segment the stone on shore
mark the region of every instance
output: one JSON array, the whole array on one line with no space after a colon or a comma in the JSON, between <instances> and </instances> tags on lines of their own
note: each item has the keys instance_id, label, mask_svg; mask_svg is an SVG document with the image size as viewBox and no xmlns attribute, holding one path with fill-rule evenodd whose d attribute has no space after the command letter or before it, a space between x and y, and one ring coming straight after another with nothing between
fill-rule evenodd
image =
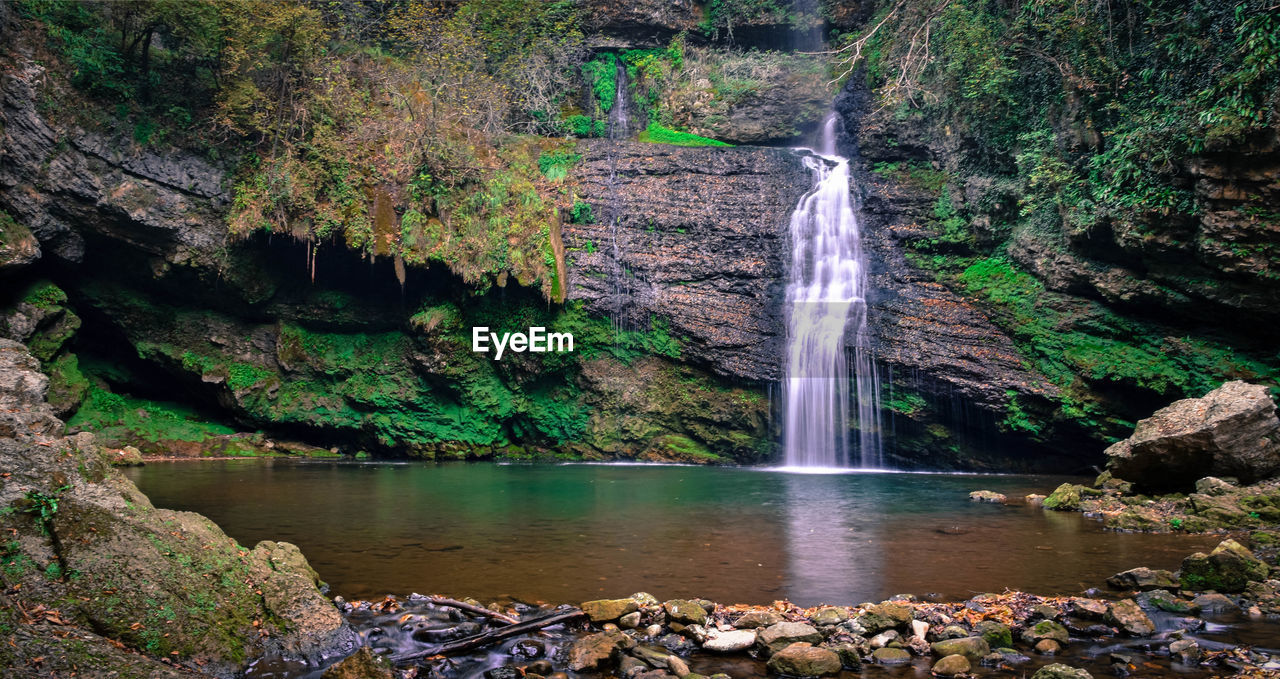
<instances>
[{"instance_id":1,"label":"stone on shore","mask_svg":"<svg viewBox=\"0 0 1280 679\"><path fill-rule=\"evenodd\" d=\"M1212 590L1225 593L1235 593L1244 591L1250 581L1264 581L1268 574L1268 566L1235 540L1227 539L1220 543L1210 554L1196 553L1184 559L1180 573L1182 588L1194 591Z\"/></svg>"},{"instance_id":2,"label":"stone on shore","mask_svg":"<svg viewBox=\"0 0 1280 679\"><path fill-rule=\"evenodd\" d=\"M1136 602L1131 599L1124 599L1111 604L1107 620L1132 636L1145 636L1155 632L1156 626Z\"/></svg>"},{"instance_id":3,"label":"stone on shore","mask_svg":"<svg viewBox=\"0 0 1280 679\"><path fill-rule=\"evenodd\" d=\"M635 643L631 638L619 631L609 631L589 635L577 640L570 646L567 656L569 669L574 672L597 671L607 668L610 664L615 649L628 649L634 647Z\"/></svg>"},{"instance_id":4,"label":"stone on shore","mask_svg":"<svg viewBox=\"0 0 1280 679\"><path fill-rule=\"evenodd\" d=\"M876 650L872 652L872 658L875 663L883 665L897 665L906 664L911 661L911 656L909 652L899 648L884 647Z\"/></svg>"},{"instance_id":5,"label":"stone on shore","mask_svg":"<svg viewBox=\"0 0 1280 679\"><path fill-rule=\"evenodd\" d=\"M815 627L805 623L789 622L782 622L757 631L757 644L768 654L775 653L794 643L805 642L816 645L822 641L822 636Z\"/></svg>"},{"instance_id":6,"label":"stone on shore","mask_svg":"<svg viewBox=\"0 0 1280 679\"><path fill-rule=\"evenodd\" d=\"M948 677L964 674L969 672L971 668L970 660L965 655L949 655L942 658L935 663L931 671L934 675Z\"/></svg>"},{"instance_id":7,"label":"stone on shore","mask_svg":"<svg viewBox=\"0 0 1280 679\"><path fill-rule=\"evenodd\" d=\"M784 621L782 616L772 611L765 610L748 612L740 617L734 622L734 626L740 629L751 629L770 626Z\"/></svg>"},{"instance_id":8,"label":"stone on shore","mask_svg":"<svg viewBox=\"0 0 1280 679\"><path fill-rule=\"evenodd\" d=\"M936 642L931 645L933 653L940 656L962 655L972 660L977 661L991 652L991 648L987 641L980 637L969 637L958 639L949 639Z\"/></svg>"},{"instance_id":9,"label":"stone on shore","mask_svg":"<svg viewBox=\"0 0 1280 679\"><path fill-rule=\"evenodd\" d=\"M1158 411L1149 418L1139 421L1132 436L1109 447L1105 452L1109 459L1107 467L1114 475L1132 482L1143 491L1190 491L1198 479L1207 475L1235 477L1245 484L1265 479L1280 473L1280 419L1276 415L1276 407L1265 386L1233 381L1224 384L1201 398L1180 400Z\"/></svg>"},{"instance_id":10,"label":"stone on shore","mask_svg":"<svg viewBox=\"0 0 1280 679\"><path fill-rule=\"evenodd\" d=\"M583 602L580 607L593 623L614 621L630 613L638 611L639 605L634 599L628 598L624 599L608 599Z\"/></svg>"},{"instance_id":11,"label":"stone on shore","mask_svg":"<svg viewBox=\"0 0 1280 679\"><path fill-rule=\"evenodd\" d=\"M707 619L707 612L699 602L688 600L671 600L662 604L664 609L671 620L684 624L704 624Z\"/></svg>"},{"instance_id":12,"label":"stone on shore","mask_svg":"<svg viewBox=\"0 0 1280 679\"><path fill-rule=\"evenodd\" d=\"M709 630L707 638L702 647L704 650L723 653L733 652L745 650L754 645L757 635L755 631L749 630L743 630L721 631Z\"/></svg>"},{"instance_id":13,"label":"stone on shore","mask_svg":"<svg viewBox=\"0 0 1280 679\"><path fill-rule=\"evenodd\" d=\"M141 452L135 446L125 446L124 448L108 451L110 458L110 462L112 466L120 467L143 466L144 462Z\"/></svg>"},{"instance_id":14,"label":"stone on shore","mask_svg":"<svg viewBox=\"0 0 1280 679\"><path fill-rule=\"evenodd\" d=\"M1160 570L1143 567L1138 567L1118 573L1108 578L1106 582L1112 589L1146 591L1158 589L1178 588L1178 582L1173 573L1166 570Z\"/></svg>"},{"instance_id":15,"label":"stone on shore","mask_svg":"<svg viewBox=\"0 0 1280 679\"><path fill-rule=\"evenodd\" d=\"M828 649L814 646L808 643L801 642L792 644L778 651L769 660L766 667L775 674L798 677L818 677L838 674L843 668L840 658L835 652Z\"/></svg>"}]
</instances>

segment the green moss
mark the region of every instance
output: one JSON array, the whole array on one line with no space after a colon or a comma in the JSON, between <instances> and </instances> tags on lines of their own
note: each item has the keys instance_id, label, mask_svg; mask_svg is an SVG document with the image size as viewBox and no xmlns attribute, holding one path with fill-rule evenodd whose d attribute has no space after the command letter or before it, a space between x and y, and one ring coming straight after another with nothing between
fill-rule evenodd
<instances>
[{"instance_id":1,"label":"green moss","mask_svg":"<svg viewBox=\"0 0 1280 679\"><path fill-rule=\"evenodd\" d=\"M45 365L43 370L49 377L48 402L61 412L71 411L79 407L90 387L90 383L80 370L78 356L68 353Z\"/></svg>"},{"instance_id":2,"label":"green moss","mask_svg":"<svg viewBox=\"0 0 1280 679\"><path fill-rule=\"evenodd\" d=\"M732 144L686 132L674 130L652 121L645 130L641 132L638 138L640 142L697 147L701 146L728 147Z\"/></svg>"},{"instance_id":3,"label":"green moss","mask_svg":"<svg viewBox=\"0 0 1280 679\"><path fill-rule=\"evenodd\" d=\"M202 442L211 437L232 434L234 430L225 426L208 422L207 418L182 405L140 399L113 393L97 386L90 386L82 406L67 423L68 427L94 431L106 442L123 445L145 442L156 443L168 440Z\"/></svg>"},{"instance_id":4,"label":"green moss","mask_svg":"<svg viewBox=\"0 0 1280 679\"><path fill-rule=\"evenodd\" d=\"M22 302L43 310L50 310L66 305L67 297L64 291L56 285L47 281L42 281L31 286L23 297Z\"/></svg>"}]
</instances>

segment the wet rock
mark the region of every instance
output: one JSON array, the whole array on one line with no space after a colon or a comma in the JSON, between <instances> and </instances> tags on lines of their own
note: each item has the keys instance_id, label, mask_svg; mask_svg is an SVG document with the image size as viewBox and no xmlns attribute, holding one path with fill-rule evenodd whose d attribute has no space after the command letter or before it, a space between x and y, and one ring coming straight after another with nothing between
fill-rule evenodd
<instances>
[{"instance_id":1,"label":"wet rock","mask_svg":"<svg viewBox=\"0 0 1280 679\"><path fill-rule=\"evenodd\" d=\"M1024 498L1028 505L1033 506L1043 506L1045 500L1047 496L1040 494L1028 494Z\"/></svg>"},{"instance_id":2,"label":"wet rock","mask_svg":"<svg viewBox=\"0 0 1280 679\"><path fill-rule=\"evenodd\" d=\"M1127 633L1132 636L1144 636L1154 633L1156 629L1155 625L1137 603L1131 599L1125 599L1111 603L1107 621L1117 626Z\"/></svg>"},{"instance_id":3,"label":"wet rock","mask_svg":"<svg viewBox=\"0 0 1280 679\"><path fill-rule=\"evenodd\" d=\"M1145 567L1138 567L1113 575L1106 580L1108 586L1118 590L1134 590L1145 591L1158 589L1178 588L1178 581L1172 572L1165 570L1158 570Z\"/></svg>"},{"instance_id":4,"label":"wet rock","mask_svg":"<svg viewBox=\"0 0 1280 679\"><path fill-rule=\"evenodd\" d=\"M1052 492L1042 503L1044 508L1057 511L1075 511L1079 509L1086 487L1078 484L1063 483Z\"/></svg>"},{"instance_id":5,"label":"wet rock","mask_svg":"<svg viewBox=\"0 0 1280 679\"><path fill-rule=\"evenodd\" d=\"M874 650L871 655L874 662L883 665L900 665L909 663L911 660L911 656L909 652L898 648L889 648L887 647Z\"/></svg>"},{"instance_id":6,"label":"wet rock","mask_svg":"<svg viewBox=\"0 0 1280 679\"><path fill-rule=\"evenodd\" d=\"M124 448L115 450L107 451L111 457L110 462L112 466L121 467L142 466L145 464L140 451L136 448L132 446L125 446Z\"/></svg>"},{"instance_id":7,"label":"wet rock","mask_svg":"<svg viewBox=\"0 0 1280 679\"><path fill-rule=\"evenodd\" d=\"M911 608L892 602L884 602L868 608L857 620L870 635L889 629L893 629L908 623L912 617Z\"/></svg>"},{"instance_id":8,"label":"wet rock","mask_svg":"<svg viewBox=\"0 0 1280 679\"><path fill-rule=\"evenodd\" d=\"M1093 679L1091 674L1083 669L1077 668L1062 664L1055 663L1041 668L1032 676L1032 679Z\"/></svg>"},{"instance_id":9,"label":"wet rock","mask_svg":"<svg viewBox=\"0 0 1280 679\"><path fill-rule=\"evenodd\" d=\"M1239 605L1230 598L1222 594L1216 593L1208 593L1199 595L1193 599L1193 604L1200 607L1204 612L1219 613L1240 610Z\"/></svg>"},{"instance_id":10,"label":"wet rock","mask_svg":"<svg viewBox=\"0 0 1280 679\"><path fill-rule=\"evenodd\" d=\"M617 620L627 614L638 611L639 605L634 599L628 598L624 599L614 599L598 600L583 602L580 607L593 623L598 623Z\"/></svg>"},{"instance_id":11,"label":"wet rock","mask_svg":"<svg viewBox=\"0 0 1280 679\"><path fill-rule=\"evenodd\" d=\"M799 677L818 677L838 674L843 666L839 655L830 649L812 646L808 643L801 642L792 644L780 650L771 656L767 664L768 669L775 674Z\"/></svg>"},{"instance_id":12,"label":"wet rock","mask_svg":"<svg viewBox=\"0 0 1280 679\"><path fill-rule=\"evenodd\" d=\"M783 622L758 630L757 636L757 644L767 654L775 653L785 648L793 643L802 642L817 644L822 641L822 637L818 630L809 624L792 622Z\"/></svg>"},{"instance_id":13,"label":"wet rock","mask_svg":"<svg viewBox=\"0 0 1280 679\"><path fill-rule=\"evenodd\" d=\"M1185 664L1192 665L1198 663L1201 655L1201 650L1196 641L1188 639L1180 639L1172 642L1168 648L1170 655L1178 659Z\"/></svg>"},{"instance_id":14,"label":"wet rock","mask_svg":"<svg viewBox=\"0 0 1280 679\"><path fill-rule=\"evenodd\" d=\"M523 679L525 675L519 668L513 665L507 665L490 669L484 672L484 679Z\"/></svg>"},{"instance_id":15,"label":"wet rock","mask_svg":"<svg viewBox=\"0 0 1280 679\"><path fill-rule=\"evenodd\" d=\"M1003 504L1007 501L1007 496L1003 494L988 490L978 490L970 493L969 496L972 501Z\"/></svg>"},{"instance_id":16,"label":"wet rock","mask_svg":"<svg viewBox=\"0 0 1280 679\"><path fill-rule=\"evenodd\" d=\"M583 637L574 642L569 648L567 655L569 669L575 672L603 670L610 666L612 657L615 649L630 649L636 644L631 638L620 632L603 632Z\"/></svg>"},{"instance_id":17,"label":"wet rock","mask_svg":"<svg viewBox=\"0 0 1280 679\"><path fill-rule=\"evenodd\" d=\"M1012 631L1007 625L993 620L987 620L978 623L974 628L974 632L986 641L991 648L998 648L1011 647L1013 644Z\"/></svg>"},{"instance_id":18,"label":"wet rock","mask_svg":"<svg viewBox=\"0 0 1280 679\"><path fill-rule=\"evenodd\" d=\"M1046 638L1039 641L1035 644L1034 648L1037 653L1044 655L1055 655L1061 651L1062 645L1054 639L1050 639Z\"/></svg>"},{"instance_id":19,"label":"wet rock","mask_svg":"<svg viewBox=\"0 0 1280 679\"><path fill-rule=\"evenodd\" d=\"M623 629L633 629L639 627L641 620L641 615L639 611L635 611L621 616L618 621L619 627Z\"/></svg>"},{"instance_id":20,"label":"wet rock","mask_svg":"<svg viewBox=\"0 0 1280 679\"><path fill-rule=\"evenodd\" d=\"M925 640L930 628L930 626L926 621L914 619L910 621L910 626L912 635Z\"/></svg>"},{"instance_id":21,"label":"wet rock","mask_svg":"<svg viewBox=\"0 0 1280 679\"><path fill-rule=\"evenodd\" d=\"M521 639L512 645L512 653L523 658L533 659L543 657L546 653L546 647L543 641L536 639Z\"/></svg>"},{"instance_id":22,"label":"wet rock","mask_svg":"<svg viewBox=\"0 0 1280 679\"><path fill-rule=\"evenodd\" d=\"M1190 490L1206 471L1215 476L1233 476L1248 484L1280 472L1280 420L1276 415L1276 407L1265 386L1233 381L1224 384L1201 398L1180 400L1158 411L1149 418L1139 421L1132 436L1107 448L1108 468L1118 476L1133 481L1139 489L1153 491Z\"/></svg>"},{"instance_id":23,"label":"wet rock","mask_svg":"<svg viewBox=\"0 0 1280 679\"><path fill-rule=\"evenodd\" d=\"M649 671L652 667L645 661L627 654L620 659L617 674L624 679L632 679L641 673Z\"/></svg>"},{"instance_id":24,"label":"wet rock","mask_svg":"<svg viewBox=\"0 0 1280 679\"><path fill-rule=\"evenodd\" d=\"M663 607L670 619L685 624L704 624L707 619L707 612L698 601L686 600L672 600L664 603Z\"/></svg>"},{"instance_id":25,"label":"wet rock","mask_svg":"<svg viewBox=\"0 0 1280 679\"><path fill-rule=\"evenodd\" d=\"M1136 599L1139 605L1145 610L1160 610L1179 615L1198 615L1201 609L1191 601L1179 598L1164 590L1154 590L1139 594Z\"/></svg>"},{"instance_id":26,"label":"wet rock","mask_svg":"<svg viewBox=\"0 0 1280 679\"><path fill-rule=\"evenodd\" d=\"M1210 554L1196 553L1184 559L1180 572L1180 580L1182 588L1194 591L1214 590L1218 592L1232 593L1244 591L1250 581L1261 581L1266 579L1268 572L1268 566L1236 541L1229 539L1220 543Z\"/></svg>"},{"instance_id":27,"label":"wet rock","mask_svg":"<svg viewBox=\"0 0 1280 679\"><path fill-rule=\"evenodd\" d=\"M646 608L655 607L660 605L660 601L652 595L646 592L638 592L633 594L629 597L642 607Z\"/></svg>"},{"instance_id":28,"label":"wet rock","mask_svg":"<svg viewBox=\"0 0 1280 679\"><path fill-rule=\"evenodd\" d=\"M1052 639L1061 644L1066 644L1069 640L1069 632L1064 626L1054 621L1045 620L1039 622L1025 630L1022 635L1023 640L1029 643L1033 644L1043 639Z\"/></svg>"},{"instance_id":29,"label":"wet rock","mask_svg":"<svg viewBox=\"0 0 1280 679\"><path fill-rule=\"evenodd\" d=\"M961 625L947 625L938 633L938 637L944 639L959 639L971 636L970 631Z\"/></svg>"},{"instance_id":30,"label":"wet rock","mask_svg":"<svg viewBox=\"0 0 1280 679\"><path fill-rule=\"evenodd\" d=\"M843 667L847 669L855 670L861 667L862 663L862 657L870 650L866 645L864 640L862 645L851 643L837 643L826 646L838 655Z\"/></svg>"},{"instance_id":31,"label":"wet rock","mask_svg":"<svg viewBox=\"0 0 1280 679\"><path fill-rule=\"evenodd\" d=\"M842 608L832 607L827 607L819 610L810 617L811 622L815 625L820 626L835 625L848 620L849 616L848 612Z\"/></svg>"},{"instance_id":32,"label":"wet rock","mask_svg":"<svg viewBox=\"0 0 1280 679\"><path fill-rule=\"evenodd\" d=\"M740 651L750 648L756 641L756 632L751 630L739 630L723 631L709 630L708 635L702 646L704 650L724 653Z\"/></svg>"},{"instance_id":33,"label":"wet rock","mask_svg":"<svg viewBox=\"0 0 1280 679\"><path fill-rule=\"evenodd\" d=\"M761 611L752 611L745 614L740 617L734 622L734 626L743 629L750 629L762 627L767 627L784 621L783 617L779 614L772 611L763 610Z\"/></svg>"},{"instance_id":34,"label":"wet rock","mask_svg":"<svg viewBox=\"0 0 1280 679\"><path fill-rule=\"evenodd\" d=\"M338 663L326 669L320 679L394 679L394 669L387 660L373 653L368 646L361 646L356 652ZM486 673L486 679L499 679L492 678Z\"/></svg>"},{"instance_id":35,"label":"wet rock","mask_svg":"<svg viewBox=\"0 0 1280 679\"><path fill-rule=\"evenodd\" d=\"M934 675L939 676L949 677L967 673L970 671L971 667L970 659L963 655L949 655L938 660L934 665L931 670Z\"/></svg>"},{"instance_id":36,"label":"wet rock","mask_svg":"<svg viewBox=\"0 0 1280 679\"><path fill-rule=\"evenodd\" d=\"M697 644L691 639L679 634L671 633L662 636L657 640L658 644L666 648L674 653L685 654L691 652L697 648Z\"/></svg>"},{"instance_id":37,"label":"wet rock","mask_svg":"<svg viewBox=\"0 0 1280 679\"><path fill-rule=\"evenodd\" d=\"M1219 496L1231 493L1238 489L1236 485L1223 479L1211 476L1199 479L1195 483L1195 489L1196 493L1211 496Z\"/></svg>"},{"instance_id":38,"label":"wet rock","mask_svg":"<svg viewBox=\"0 0 1280 679\"><path fill-rule=\"evenodd\" d=\"M668 665L668 659L674 656L672 652L664 647L647 644L641 644L630 650L631 655L643 661L652 667L659 668L666 668Z\"/></svg>"},{"instance_id":39,"label":"wet rock","mask_svg":"<svg viewBox=\"0 0 1280 679\"><path fill-rule=\"evenodd\" d=\"M931 646L933 653L940 656L962 655L974 661L978 661L991 651L991 647L983 637L978 636L959 639L951 639L934 642Z\"/></svg>"},{"instance_id":40,"label":"wet rock","mask_svg":"<svg viewBox=\"0 0 1280 679\"><path fill-rule=\"evenodd\" d=\"M1107 611L1107 602L1098 599L1082 598L1076 598L1072 600L1072 608L1075 614L1083 618L1095 620L1101 620L1105 618Z\"/></svg>"},{"instance_id":41,"label":"wet rock","mask_svg":"<svg viewBox=\"0 0 1280 679\"><path fill-rule=\"evenodd\" d=\"M1058 618L1062 612L1055 607L1047 604L1038 604L1032 608L1032 618L1047 619L1052 620Z\"/></svg>"},{"instance_id":42,"label":"wet rock","mask_svg":"<svg viewBox=\"0 0 1280 679\"><path fill-rule=\"evenodd\" d=\"M870 638L868 642L870 648L875 649L886 647L891 643L898 640L900 636L895 630L887 630Z\"/></svg>"},{"instance_id":43,"label":"wet rock","mask_svg":"<svg viewBox=\"0 0 1280 679\"><path fill-rule=\"evenodd\" d=\"M667 658L667 670L676 677L684 677L690 673L689 667L685 661L678 656L672 655Z\"/></svg>"},{"instance_id":44,"label":"wet rock","mask_svg":"<svg viewBox=\"0 0 1280 679\"><path fill-rule=\"evenodd\" d=\"M554 667L550 661L546 660L537 660L526 665L523 668L526 673L531 673L545 676L554 673Z\"/></svg>"}]
</instances>

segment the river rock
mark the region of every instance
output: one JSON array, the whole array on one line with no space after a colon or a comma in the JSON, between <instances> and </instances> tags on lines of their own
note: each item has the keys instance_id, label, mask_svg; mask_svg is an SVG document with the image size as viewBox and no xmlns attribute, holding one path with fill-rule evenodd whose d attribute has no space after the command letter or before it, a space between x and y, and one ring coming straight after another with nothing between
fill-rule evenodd
<instances>
[{"instance_id":1,"label":"river rock","mask_svg":"<svg viewBox=\"0 0 1280 679\"><path fill-rule=\"evenodd\" d=\"M870 648L875 649L882 648L887 646L898 639L900 635L894 630L887 630L875 635L868 640L868 644Z\"/></svg>"},{"instance_id":2,"label":"river rock","mask_svg":"<svg viewBox=\"0 0 1280 679\"><path fill-rule=\"evenodd\" d=\"M641 615L639 611L634 611L621 616L618 620L619 627L623 629L634 629L640 626L641 620Z\"/></svg>"},{"instance_id":3,"label":"river rock","mask_svg":"<svg viewBox=\"0 0 1280 679\"><path fill-rule=\"evenodd\" d=\"M1202 478L1196 481L1195 486L1196 493L1212 496L1219 496L1231 493L1238 489L1236 485L1223 479L1211 476Z\"/></svg>"},{"instance_id":4,"label":"river rock","mask_svg":"<svg viewBox=\"0 0 1280 679\"><path fill-rule=\"evenodd\" d=\"M1154 590L1141 593L1135 599L1144 610L1160 610L1179 615L1199 615L1200 607L1190 601L1177 597L1165 590Z\"/></svg>"},{"instance_id":5,"label":"river rock","mask_svg":"<svg viewBox=\"0 0 1280 679\"><path fill-rule=\"evenodd\" d=\"M1037 653L1044 655L1055 655L1061 651L1062 645L1054 639L1046 638L1039 641L1035 644L1034 648Z\"/></svg>"},{"instance_id":6,"label":"river rock","mask_svg":"<svg viewBox=\"0 0 1280 679\"><path fill-rule=\"evenodd\" d=\"M570 646L567 655L569 669L574 672L595 671L606 669L610 664L615 649L629 649L635 647L635 643L630 637L620 632L612 631L588 635L577 640Z\"/></svg>"},{"instance_id":7,"label":"river rock","mask_svg":"<svg viewBox=\"0 0 1280 679\"><path fill-rule=\"evenodd\" d=\"M1139 421L1132 436L1107 448L1108 468L1117 476L1134 482L1139 489L1151 491L1188 491L1207 472L1214 476L1232 476L1247 484L1280 473L1280 420L1276 415L1276 407L1265 387L1232 380L1200 398L1180 400L1158 411L1149 418Z\"/></svg>"},{"instance_id":8,"label":"river rock","mask_svg":"<svg viewBox=\"0 0 1280 679\"><path fill-rule=\"evenodd\" d=\"M1044 508L1057 511L1075 511L1079 509L1086 487L1078 484L1064 483L1058 487L1041 503Z\"/></svg>"},{"instance_id":9,"label":"river rock","mask_svg":"<svg viewBox=\"0 0 1280 679\"><path fill-rule=\"evenodd\" d=\"M1106 580L1108 586L1118 590L1134 590L1145 591L1159 589L1176 588L1179 582L1172 572L1165 570L1158 570L1145 567L1138 567L1113 575Z\"/></svg>"},{"instance_id":10,"label":"river rock","mask_svg":"<svg viewBox=\"0 0 1280 679\"><path fill-rule=\"evenodd\" d=\"M684 677L690 673L687 663L677 655L672 655L667 658L667 670L676 677Z\"/></svg>"},{"instance_id":11,"label":"river rock","mask_svg":"<svg viewBox=\"0 0 1280 679\"><path fill-rule=\"evenodd\" d=\"M320 679L394 679L394 669L387 660L373 653L368 646L361 646L356 652L338 663L326 669Z\"/></svg>"},{"instance_id":12,"label":"river rock","mask_svg":"<svg viewBox=\"0 0 1280 679\"><path fill-rule=\"evenodd\" d=\"M598 623L617 620L627 614L638 611L639 605L634 599L627 598L625 599L608 599L583 602L580 607L593 623Z\"/></svg>"},{"instance_id":13,"label":"river rock","mask_svg":"<svg viewBox=\"0 0 1280 679\"><path fill-rule=\"evenodd\" d=\"M1092 675L1084 669L1072 667L1067 665L1055 663L1041 668L1032 676L1032 679L1093 679Z\"/></svg>"},{"instance_id":14,"label":"river rock","mask_svg":"<svg viewBox=\"0 0 1280 679\"><path fill-rule=\"evenodd\" d=\"M766 610L748 612L740 617L734 622L734 626L743 629L750 629L762 627L767 627L784 621L783 617L779 614L775 612Z\"/></svg>"},{"instance_id":15,"label":"river rock","mask_svg":"<svg viewBox=\"0 0 1280 679\"><path fill-rule=\"evenodd\" d=\"M962 655L976 662L991 652L990 646L984 638L975 636L961 639L951 639L934 642L931 646L933 653L940 656Z\"/></svg>"},{"instance_id":16,"label":"river rock","mask_svg":"<svg viewBox=\"0 0 1280 679\"><path fill-rule=\"evenodd\" d=\"M1168 648L1170 655L1180 660L1185 664L1192 665L1198 663L1201 653L1200 648L1196 641L1189 639L1181 639L1171 642Z\"/></svg>"},{"instance_id":17,"label":"river rock","mask_svg":"<svg viewBox=\"0 0 1280 679\"><path fill-rule=\"evenodd\" d=\"M1024 498L1028 505L1033 506L1043 506L1046 496L1042 494L1028 494Z\"/></svg>"},{"instance_id":18,"label":"river rock","mask_svg":"<svg viewBox=\"0 0 1280 679\"><path fill-rule=\"evenodd\" d=\"M985 640L990 647L994 649L1010 647L1013 645L1012 630L1006 625L994 620L986 620L978 623L973 630Z\"/></svg>"},{"instance_id":19,"label":"river rock","mask_svg":"<svg viewBox=\"0 0 1280 679\"><path fill-rule=\"evenodd\" d=\"M489 669L484 672L483 679L522 679L526 675L519 668L513 665L505 665L498 667Z\"/></svg>"},{"instance_id":20,"label":"river rock","mask_svg":"<svg viewBox=\"0 0 1280 679\"><path fill-rule=\"evenodd\" d=\"M810 618L811 622L815 625L820 626L835 625L848 620L849 616L848 612L842 608L832 607L825 607L814 613Z\"/></svg>"},{"instance_id":21,"label":"river rock","mask_svg":"<svg viewBox=\"0 0 1280 679\"><path fill-rule=\"evenodd\" d=\"M707 612L699 602L691 600L671 600L663 603L663 607L670 619L683 624L704 624L707 619Z\"/></svg>"},{"instance_id":22,"label":"river rock","mask_svg":"<svg viewBox=\"0 0 1280 679\"><path fill-rule=\"evenodd\" d=\"M866 645L865 640L860 640L861 644L855 643L839 643L829 644L826 646L838 655L843 666L847 669L855 670L860 668L862 664L862 657L870 650Z\"/></svg>"},{"instance_id":23,"label":"river rock","mask_svg":"<svg viewBox=\"0 0 1280 679\"><path fill-rule=\"evenodd\" d=\"M857 620L868 634L875 634L884 630L896 628L909 622L912 617L911 609L907 606L892 602L884 602L868 608Z\"/></svg>"},{"instance_id":24,"label":"river rock","mask_svg":"<svg viewBox=\"0 0 1280 679\"><path fill-rule=\"evenodd\" d=\"M1180 573L1182 588L1194 591L1213 590L1219 592L1234 593L1243 591L1250 581L1261 581L1266 579L1268 572L1268 566L1235 540L1227 539L1220 543L1210 554L1196 553L1183 560Z\"/></svg>"},{"instance_id":25,"label":"river rock","mask_svg":"<svg viewBox=\"0 0 1280 679\"><path fill-rule=\"evenodd\" d=\"M1007 500L1007 496L1003 494L988 490L978 490L970 493L969 496L972 501L989 503L1004 504Z\"/></svg>"},{"instance_id":26,"label":"river rock","mask_svg":"<svg viewBox=\"0 0 1280 679\"><path fill-rule=\"evenodd\" d=\"M757 643L767 655L775 653L796 642L804 642L816 645L822 641L822 636L815 627L805 623L783 622L758 630Z\"/></svg>"},{"instance_id":27,"label":"river rock","mask_svg":"<svg viewBox=\"0 0 1280 679\"><path fill-rule=\"evenodd\" d=\"M637 676L652 669L649 664L640 659L630 655L624 655L619 660L618 667L616 674L623 679L633 679Z\"/></svg>"},{"instance_id":28,"label":"river rock","mask_svg":"<svg viewBox=\"0 0 1280 679\"><path fill-rule=\"evenodd\" d=\"M833 651L827 648L815 647L808 643L801 642L789 645L772 655L767 664L768 669L775 674L798 677L818 677L838 674L843 666L839 656Z\"/></svg>"},{"instance_id":29,"label":"river rock","mask_svg":"<svg viewBox=\"0 0 1280 679\"><path fill-rule=\"evenodd\" d=\"M958 655L948 655L938 660L934 665L931 670L934 675L948 677L970 672L971 666L970 660L966 656L957 654Z\"/></svg>"},{"instance_id":30,"label":"river rock","mask_svg":"<svg viewBox=\"0 0 1280 679\"><path fill-rule=\"evenodd\" d=\"M1098 599L1082 598L1074 598L1072 601L1072 609L1074 614L1082 618L1093 620L1103 620L1107 613L1108 607L1107 602Z\"/></svg>"},{"instance_id":31,"label":"river rock","mask_svg":"<svg viewBox=\"0 0 1280 679\"><path fill-rule=\"evenodd\" d=\"M891 648L887 647L874 650L871 655L874 662L883 665L897 665L906 664L911 661L911 656L909 652L899 648Z\"/></svg>"},{"instance_id":32,"label":"river rock","mask_svg":"<svg viewBox=\"0 0 1280 679\"><path fill-rule=\"evenodd\" d=\"M1217 613L1240 610L1239 605L1229 597L1218 593L1207 593L1194 597L1193 604L1200 607L1205 612Z\"/></svg>"},{"instance_id":33,"label":"river rock","mask_svg":"<svg viewBox=\"0 0 1280 679\"><path fill-rule=\"evenodd\" d=\"M718 631L714 630L708 630L708 635L702 646L703 650L725 653L740 651L748 649L755 643L757 635L755 631L747 630Z\"/></svg>"},{"instance_id":34,"label":"river rock","mask_svg":"<svg viewBox=\"0 0 1280 679\"><path fill-rule=\"evenodd\" d=\"M110 462L113 466L120 467L143 466L144 462L141 452L135 446L126 446L120 449L108 451L111 456Z\"/></svg>"},{"instance_id":35,"label":"river rock","mask_svg":"<svg viewBox=\"0 0 1280 679\"><path fill-rule=\"evenodd\" d=\"M1131 599L1125 599L1111 603L1107 621L1119 627L1132 636L1144 636L1154 633L1156 628L1152 621L1135 601Z\"/></svg>"},{"instance_id":36,"label":"river rock","mask_svg":"<svg viewBox=\"0 0 1280 679\"><path fill-rule=\"evenodd\" d=\"M1033 644L1043 639L1052 639L1065 646L1069 641L1069 632L1064 626L1056 622L1049 620L1043 620L1025 630L1022 635L1023 640Z\"/></svg>"}]
</instances>

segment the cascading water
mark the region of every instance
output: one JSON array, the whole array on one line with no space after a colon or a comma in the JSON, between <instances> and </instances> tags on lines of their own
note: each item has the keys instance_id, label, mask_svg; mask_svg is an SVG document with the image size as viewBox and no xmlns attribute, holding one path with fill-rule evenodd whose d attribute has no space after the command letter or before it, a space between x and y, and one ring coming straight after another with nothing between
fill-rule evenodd
<instances>
[{"instance_id":1,"label":"cascading water","mask_svg":"<svg viewBox=\"0 0 1280 679\"><path fill-rule=\"evenodd\" d=\"M801 198L790 220L792 259L786 296L787 322L786 379L784 389L784 464L788 467L881 467L879 384L867 335L867 263L860 246L859 224L849 194L849 160L836 154L835 141L840 119L833 113L825 120L818 149L804 149L803 162L815 175L815 187ZM858 435L856 449L851 456L849 436L849 361L845 338L851 328L855 337L852 366Z\"/></svg>"},{"instance_id":2,"label":"cascading water","mask_svg":"<svg viewBox=\"0 0 1280 679\"><path fill-rule=\"evenodd\" d=\"M615 96L609 116L609 138L613 140L628 140L631 135L630 124L628 86L628 75L624 62L620 59L616 63L615 88Z\"/></svg>"}]
</instances>

